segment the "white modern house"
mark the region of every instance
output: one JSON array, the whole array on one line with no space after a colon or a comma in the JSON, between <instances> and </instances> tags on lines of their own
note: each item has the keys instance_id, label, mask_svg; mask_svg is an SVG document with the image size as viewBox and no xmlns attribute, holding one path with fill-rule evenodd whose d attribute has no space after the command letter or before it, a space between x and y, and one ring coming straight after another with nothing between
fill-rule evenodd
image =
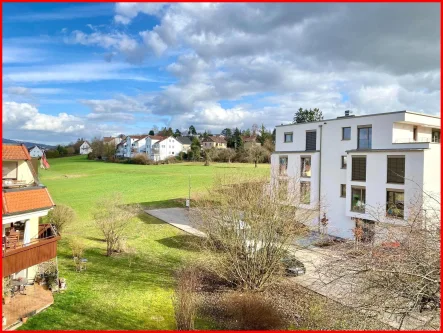
<instances>
[{"instance_id":1,"label":"white modern house","mask_svg":"<svg viewBox=\"0 0 443 333\"><path fill-rule=\"evenodd\" d=\"M352 239L356 223L362 224L366 239L374 238L376 227L373 211L377 211L386 217L386 223L393 223L400 218L407 218L410 204L425 191L429 193L440 195L440 117L404 111L357 116L352 116L347 110L344 117L307 123L281 125L276 127L276 150L272 157L272 179L282 185L282 191L293 191L298 193L297 197L306 209L315 209L320 206L318 217L312 223L312 227L318 226L320 218L325 214L328 220L328 233L335 236ZM293 180L294 187L285 187Z\"/></svg>"},{"instance_id":2,"label":"white modern house","mask_svg":"<svg viewBox=\"0 0 443 333\"><path fill-rule=\"evenodd\" d=\"M88 141L84 141L81 145L79 149L79 151L81 155L90 154L88 153L92 152L92 149Z\"/></svg>"},{"instance_id":3,"label":"white modern house","mask_svg":"<svg viewBox=\"0 0 443 333\"><path fill-rule=\"evenodd\" d=\"M126 143L124 152L123 157L128 157L128 158L132 157L136 154L139 153L138 148L138 141L143 139L143 140L149 135L128 135L126 138Z\"/></svg>"},{"instance_id":4,"label":"white modern house","mask_svg":"<svg viewBox=\"0 0 443 333\"><path fill-rule=\"evenodd\" d=\"M29 153L32 158L38 158L42 157L44 153L44 149L37 146L32 146L34 147L29 148Z\"/></svg>"},{"instance_id":5,"label":"white modern house","mask_svg":"<svg viewBox=\"0 0 443 333\"><path fill-rule=\"evenodd\" d=\"M151 159L156 161L163 160L169 157L176 156L183 150L183 146L177 139L172 136L164 138L163 139L155 142L151 147Z\"/></svg>"}]
</instances>

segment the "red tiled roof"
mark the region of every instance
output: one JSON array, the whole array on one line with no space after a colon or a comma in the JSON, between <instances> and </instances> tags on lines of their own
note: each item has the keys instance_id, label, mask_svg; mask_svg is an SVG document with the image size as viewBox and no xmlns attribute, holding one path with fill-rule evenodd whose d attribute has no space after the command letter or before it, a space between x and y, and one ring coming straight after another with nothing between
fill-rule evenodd
<instances>
[{"instance_id":1,"label":"red tiled roof","mask_svg":"<svg viewBox=\"0 0 443 333\"><path fill-rule=\"evenodd\" d=\"M254 142L256 141L256 137L255 136L252 136L248 137L243 137L243 141L246 142Z\"/></svg>"},{"instance_id":2,"label":"red tiled roof","mask_svg":"<svg viewBox=\"0 0 443 333\"><path fill-rule=\"evenodd\" d=\"M27 189L18 191L4 192L2 194L2 214L15 214L24 212L28 211L48 209L54 206L51 196L46 188L37 188L35 189Z\"/></svg>"},{"instance_id":3,"label":"red tiled roof","mask_svg":"<svg viewBox=\"0 0 443 333\"><path fill-rule=\"evenodd\" d=\"M27 149L24 144L18 145L3 144L2 147L2 160L29 160L32 158L31 157Z\"/></svg>"},{"instance_id":4,"label":"red tiled roof","mask_svg":"<svg viewBox=\"0 0 443 333\"><path fill-rule=\"evenodd\" d=\"M165 137L157 135L149 135L150 138L154 140L163 140L168 137Z\"/></svg>"}]
</instances>

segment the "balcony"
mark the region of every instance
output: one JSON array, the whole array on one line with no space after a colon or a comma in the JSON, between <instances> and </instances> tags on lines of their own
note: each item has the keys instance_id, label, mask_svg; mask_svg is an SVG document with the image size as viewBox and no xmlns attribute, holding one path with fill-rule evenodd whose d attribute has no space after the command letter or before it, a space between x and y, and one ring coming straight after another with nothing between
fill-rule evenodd
<instances>
[{"instance_id":1,"label":"balcony","mask_svg":"<svg viewBox=\"0 0 443 333\"><path fill-rule=\"evenodd\" d=\"M24 180L10 179L2 179L2 188L8 188L10 189L15 188L19 188L35 185L34 181L28 182Z\"/></svg>"},{"instance_id":2,"label":"balcony","mask_svg":"<svg viewBox=\"0 0 443 333\"><path fill-rule=\"evenodd\" d=\"M12 234L3 237L2 262L2 276L4 277L49 260L56 256L57 246L57 242L61 237L55 231L50 224L39 225L39 232L38 237L25 244L22 239L21 241L18 235Z\"/></svg>"},{"instance_id":3,"label":"balcony","mask_svg":"<svg viewBox=\"0 0 443 333\"><path fill-rule=\"evenodd\" d=\"M438 137L432 137L434 138L426 137L419 137L415 140L412 138L401 138L395 139L393 143L397 143L395 144L402 143L440 143L440 138Z\"/></svg>"}]
</instances>

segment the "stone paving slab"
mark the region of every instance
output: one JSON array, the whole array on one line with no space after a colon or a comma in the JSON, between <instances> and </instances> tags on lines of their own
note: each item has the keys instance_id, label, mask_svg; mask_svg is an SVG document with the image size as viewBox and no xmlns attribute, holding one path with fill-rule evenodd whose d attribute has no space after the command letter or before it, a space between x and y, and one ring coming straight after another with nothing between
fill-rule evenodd
<instances>
[{"instance_id":1,"label":"stone paving slab","mask_svg":"<svg viewBox=\"0 0 443 333\"><path fill-rule=\"evenodd\" d=\"M145 210L146 213L159 219L181 230L196 236L202 237L206 237L206 234L202 232L191 226L188 209L184 208L180 208L173 208L155 209Z\"/></svg>"}]
</instances>

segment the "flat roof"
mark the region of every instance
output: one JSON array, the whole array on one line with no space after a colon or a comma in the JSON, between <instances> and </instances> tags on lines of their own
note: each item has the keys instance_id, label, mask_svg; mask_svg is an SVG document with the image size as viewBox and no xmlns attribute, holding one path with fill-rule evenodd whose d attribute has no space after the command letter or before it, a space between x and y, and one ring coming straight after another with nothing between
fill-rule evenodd
<instances>
[{"instance_id":1,"label":"flat roof","mask_svg":"<svg viewBox=\"0 0 443 333\"><path fill-rule=\"evenodd\" d=\"M331 121L347 119L352 119L365 117L376 116L386 115L393 114L402 113L406 113L429 117L439 119L442 117L430 115L426 114L404 110L402 111L397 111L381 113L370 114L364 115L360 115L340 116L337 118L326 119L319 121L301 123L297 123L285 124L274 126L276 127L280 127L298 125L316 123L326 122Z\"/></svg>"}]
</instances>

